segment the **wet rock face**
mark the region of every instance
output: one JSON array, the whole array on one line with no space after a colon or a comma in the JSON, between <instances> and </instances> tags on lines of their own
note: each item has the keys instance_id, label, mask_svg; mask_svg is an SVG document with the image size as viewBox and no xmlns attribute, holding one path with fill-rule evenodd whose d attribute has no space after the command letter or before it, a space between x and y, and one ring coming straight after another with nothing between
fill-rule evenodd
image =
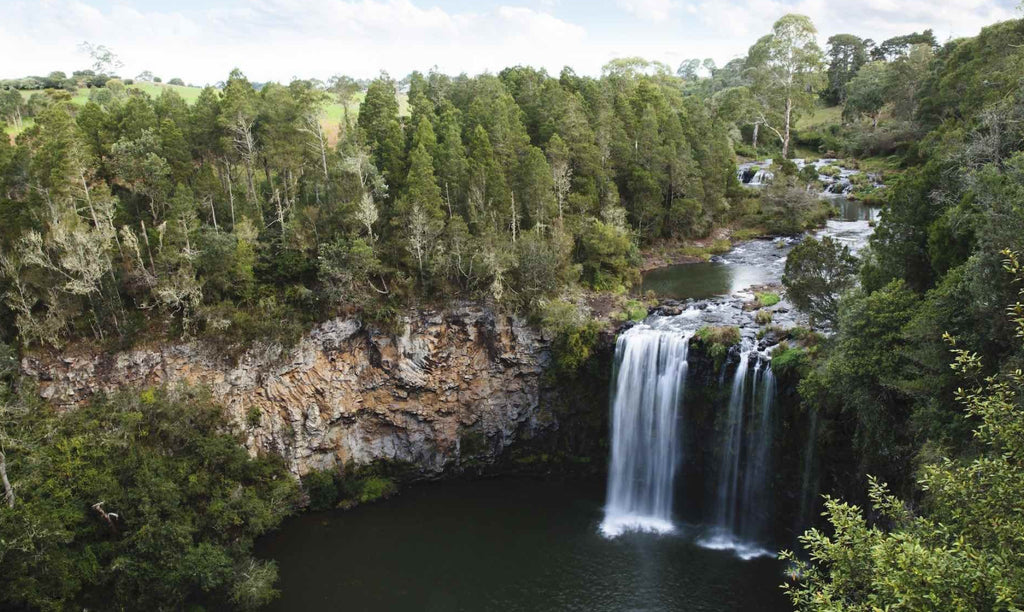
<instances>
[{"instance_id":1,"label":"wet rock face","mask_svg":"<svg viewBox=\"0 0 1024 612\"><path fill-rule=\"evenodd\" d=\"M538 332L512 317L497 317L485 309L468 307L444 312L420 312L405 318L403 332L394 336L369 328L354 319L336 319L317 326L290 351L274 346L253 346L235 363L199 341L106 355L72 351L59 355L36 354L23 358L22 371L38 380L40 395L59 406L74 407L98 392L113 392L126 387L186 383L206 386L227 409L232 422L244 433L246 446L252 453L269 452L282 455L296 475L349 463L365 464L378 460L409 462L425 477L459 470L463 440L472 440L474 463L494 461L509 445L558 428L557 418L547 407L552 390L545 388L543 375L551 359L547 342Z\"/></svg>"}]
</instances>

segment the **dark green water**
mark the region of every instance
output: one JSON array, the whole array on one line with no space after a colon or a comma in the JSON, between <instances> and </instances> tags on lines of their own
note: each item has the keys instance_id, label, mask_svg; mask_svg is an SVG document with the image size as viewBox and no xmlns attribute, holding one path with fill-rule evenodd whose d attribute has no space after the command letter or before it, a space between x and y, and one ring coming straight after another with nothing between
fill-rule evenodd
<instances>
[{"instance_id":1,"label":"dark green water","mask_svg":"<svg viewBox=\"0 0 1024 612\"><path fill-rule=\"evenodd\" d=\"M736 291L758 284L769 282L775 279L764 268L748 265L711 262L701 262L668 266L651 270L643 275L640 289L641 295L652 290L657 296L673 299L704 299L722 295L729 295Z\"/></svg>"},{"instance_id":2,"label":"dark green water","mask_svg":"<svg viewBox=\"0 0 1024 612\"><path fill-rule=\"evenodd\" d=\"M258 554L278 561L282 595L270 610L521 611L672 611L785 610L789 608L777 585L782 582L782 564L768 557L744 562L728 552L702 549L691 542L696 533L662 536L631 534L610 540L599 535L597 527L602 517L604 483L572 483L517 479L425 484L411 487L392 500L347 511L303 515L287 522L282 529L258 542Z\"/></svg>"}]
</instances>

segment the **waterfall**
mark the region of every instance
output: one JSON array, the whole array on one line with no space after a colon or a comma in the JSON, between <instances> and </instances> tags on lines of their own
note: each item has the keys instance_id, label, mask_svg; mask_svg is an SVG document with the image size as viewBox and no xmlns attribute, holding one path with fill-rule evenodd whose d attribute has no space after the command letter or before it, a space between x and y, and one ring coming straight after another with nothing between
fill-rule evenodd
<instances>
[{"instance_id":1,"label":"waterfall","mask_svg":"<svg viewBox=\"0 0 1024 612\"><path fill-rule=\"evenodd\" d=\"M776 390L775 380L770 365L766 364L762 370L758 370L760 380L755 376L754 390L760 393L760 399L752 397L752 401L758 402L759 414L756 421L752 419L747 435L749 453L745 467L743 492L741 497L740 506L743 510L739 524L739 534L745 538L755 540L764 536L766 526L765 521L770 503L767 486L770 475L768 468L770 464L773 435L773 412Z\"/></svg>"},{"instance_id":2,"label":"waterfall","mask_svg":"<svg viewBox=\"0 0 1024 612\"><path fill-rule=\"evenodd\" d=\"M712 529L699 543L708 548L733 550L741 557L746 559L774 553L758 545L765 539L770 502L769 487L772 442L774 438L773 413L777 385L769 364L752 348L744 347L731 386L729 400L722 429L721 457L715 484L716 493Z\"/></svg>"},{"instance_id":3,"label":"waterfall","mask_svg":"<svg viewBox=\"0 0 1024 612\"><path fill-rule=\"evenodd\" d=\"M796 532L800 533L808 527L808 522L816 494L817 483L812 481L816 440L818 432L818 410L810 409L809 430L803 460L803 472L802 476L799 521Z\"/></svg>"},{"instance_id":4,"label":"waterfall","mask_svg":"<svg viewBox=\"0 0 1024 612\"><path fill-rule=\"evenodd\" d=\"M745 350L741 353L740 361L734 376L726 418L727 418L721 462L718 474L718 481L715 510L715 525L721 527L731 526L735 523L736 495L739 480L742 445L743 415L744 410L747 372L749 367L750 351Z\"/></svg>"},{"instance_id":5,"label":"waterfall","mask_svg":"<svg viewBox=\"0 0 1024 612\"><path fill-rule=\"evenodd\" d=\"M759 169L747 184L751 186L762 186L771 183L774 177L774 173L766 169Z\"/></svg>"},{"instance_id":6,"label":"waterfall","mask_svg":"<svg viewBox=\"0 0 1024 612\"><path fill-rule=\"evenodd\" d=\"M679 457L678 440L678 415L682 402L686 379L688 350L691 333L683 334L657 331L643 327L636 327L619 336L616 346L611 413L612 446L604 520L601 525L602 532L610 538L630 530L671 532L674 477Z\"/></svg>"}]
</instances>

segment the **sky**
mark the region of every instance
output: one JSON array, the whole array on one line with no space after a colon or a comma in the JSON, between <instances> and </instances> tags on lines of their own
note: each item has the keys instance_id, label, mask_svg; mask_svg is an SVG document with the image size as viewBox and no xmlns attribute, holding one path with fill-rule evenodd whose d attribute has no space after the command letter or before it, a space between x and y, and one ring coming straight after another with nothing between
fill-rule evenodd
<instances>
[{"instance_id":1,"label":"sky","mask_svg":"<svg viewBox=\"0 0 1024 612\"><path fill-rule=\"evenodd\" d=\"M78 46L84 41L112 48L124 63L120 76L132 77L146 69L166 80L177 77L198 85L220 82L237 66L253 81L287 81L294 77L325 79L338 73L366 79L384 70L397 77L435 67L448 74L494 72L511 65L530 65L556 74L566 65L580 74L598 75L605 62L616 57L639 56L677 66L683 58L712 58L720 65L743 54L782 14L798 13L810 16L818 28L822 47L829 35L846 32L877 40L932 27L939 41L976 34L984 25L1020 16L1016 0L613 0L590 2L578 0L153 0L0 0L0 79L87 68L91 62Z\"/></svg>"}]
</instances>

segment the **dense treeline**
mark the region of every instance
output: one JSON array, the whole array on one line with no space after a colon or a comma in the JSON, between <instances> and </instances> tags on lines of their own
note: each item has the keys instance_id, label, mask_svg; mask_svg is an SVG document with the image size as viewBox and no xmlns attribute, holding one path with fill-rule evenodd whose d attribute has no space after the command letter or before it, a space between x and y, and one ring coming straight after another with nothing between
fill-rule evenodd
<instances>
[{"instance_id":1,"label":"dense treeline","mask_svg":"<svg viewBox=\"0 0 1024 612\"><path fill-rule=\"evenodd\" d=\"M112 79L82 106L70 104L66 93L51 90L34 123L11 145L0 141L0 233L6 318L23 343L59 344L70 335L123 339L161 319L183 332L250 337L293 334L295 326L349 308L386 322L399 307L418 301L467 297L490 300L505 308L523 310L577 285L620 291L634 280L638 244L668 236L704 236L714 224L728 219L738 193L729 121L696 97L683 94L682 80L639 59L610 63L601 79L516 68L477 77L413 74L408 81L408 115L400 114L395 82L385 75L369 84L356 120L344 122L340 135L325 133L319 115L332 93L308 80L254 87L238 70L219 89L206 88L191 106L169 88L153 99Z\"/></svg>"},{"instance_id":2,"label":"dense treeline","mask_svg":"<svg viewBox=\"0 0 1024 612\"><path fill-rule=\"evenodd\" d=\"M926 70L910 93L913 129L926 136L906 150L907 171L890 190L881 220L860 268L858 287L845 294L833 309L838 334L828 344L827 358L815 363L800 386L805 405L823 418L822 441L829 475L822 491L871 504L871 514L831 497L826 505L829 532L810 531L804 539L814 562L799 567L804 579L791 589L794 602L806 610L947 609L1019 609L1024 603L1024 574L1019 537L1022 527L1024 399L1021 395L1022 324L1018 294L1021 270L1014 254L1024 251L1024 214L1019 207L1024 191L1024 97L1022 93L1024 21L1010 21L985 28L978 37L948 42L925 61ZM866 64L849 83L851 89L872 64ZM865 473L876 477L865 499Z\"/></svg>"}]
</instances>

